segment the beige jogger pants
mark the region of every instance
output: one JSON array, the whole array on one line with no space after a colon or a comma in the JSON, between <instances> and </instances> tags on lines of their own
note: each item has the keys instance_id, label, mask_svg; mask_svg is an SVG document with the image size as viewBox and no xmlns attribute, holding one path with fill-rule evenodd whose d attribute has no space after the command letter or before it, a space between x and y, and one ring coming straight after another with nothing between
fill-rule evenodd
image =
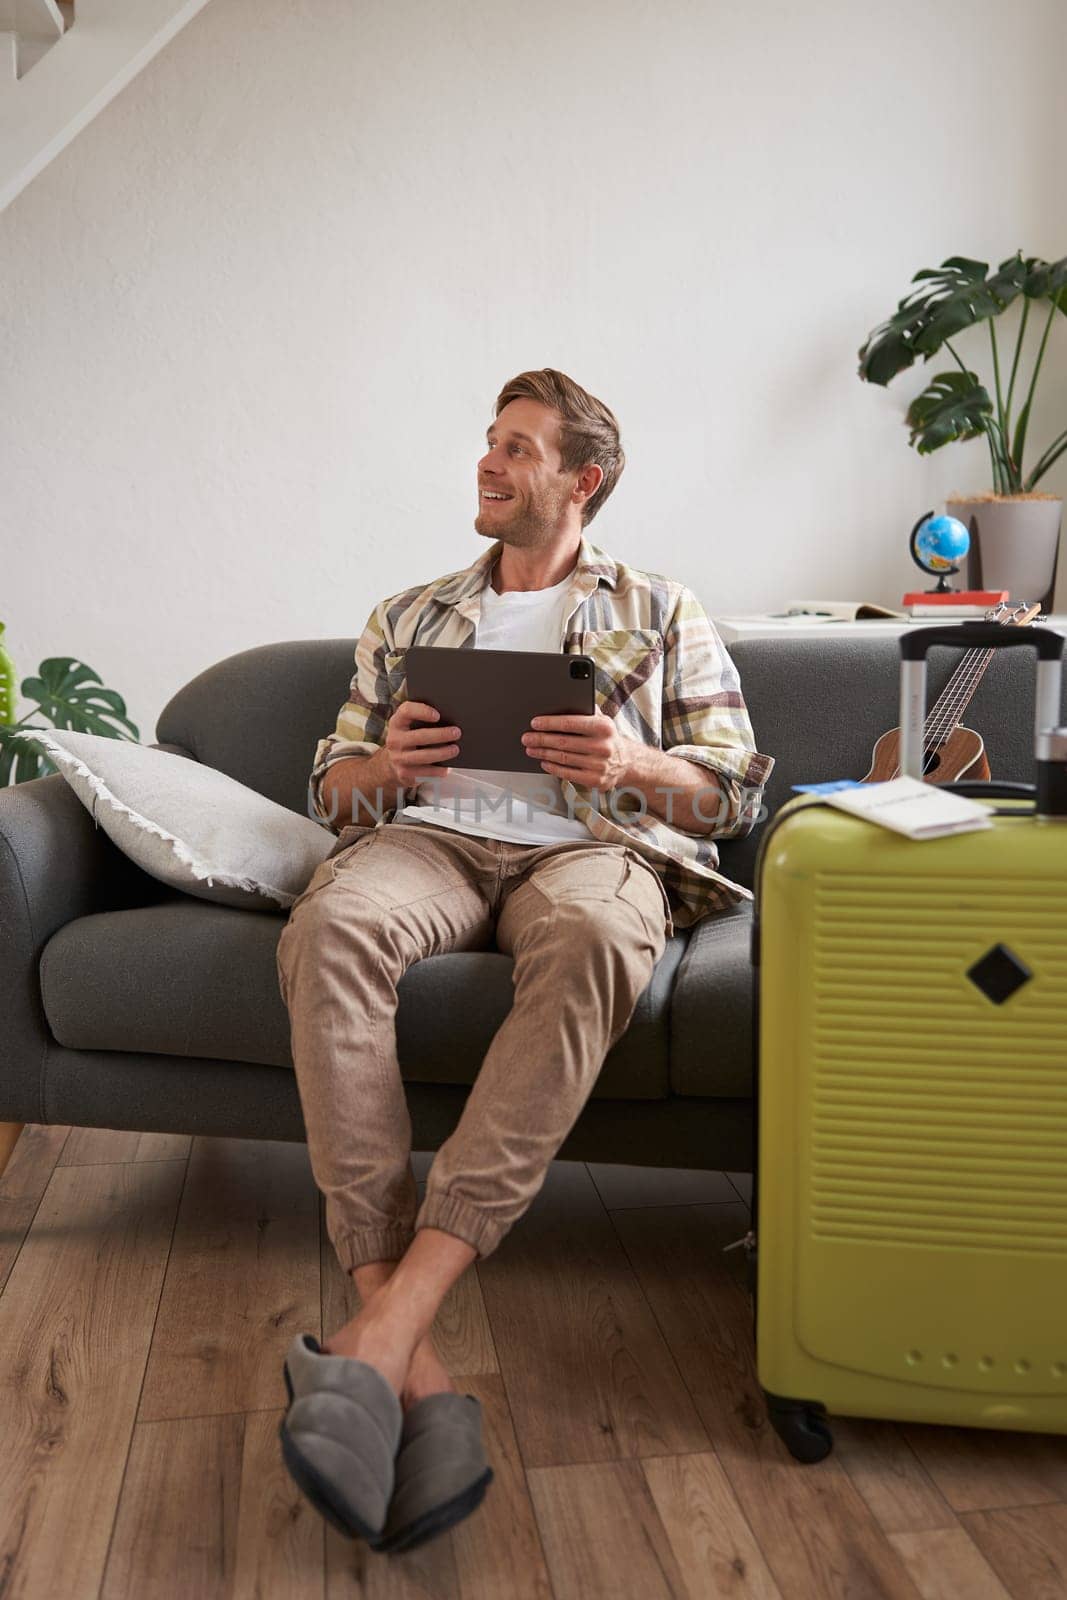
<instances>
[{"instance_id":1,"label":"beige jogger pants","mask_svg":"<svg viewBox=\"0 0 1067 1600\"><path fill-rule=\"evenodd\" d=\"M290 1015L292 1050L314 1179L325 1197L327 1232L343 1269L402 1256L419 1227L439 1228L466 1241L483 1258L491 1253L540 1190L550 1163L587 1101L608 1050L625 1030L672 930L669 901L655 870L630 846L578 840L546 845L511 844L413 820L378 826L346 845L344 834L293 906L276 952L279 984ZM410 1157L411 1125L396 1052L397 983L410 964L441 951L486 949L495 926L496 947L514 958L512 1009L494 1037L455 1129L435 1155L420 1210Z\"/></svg>"}]
</instances>

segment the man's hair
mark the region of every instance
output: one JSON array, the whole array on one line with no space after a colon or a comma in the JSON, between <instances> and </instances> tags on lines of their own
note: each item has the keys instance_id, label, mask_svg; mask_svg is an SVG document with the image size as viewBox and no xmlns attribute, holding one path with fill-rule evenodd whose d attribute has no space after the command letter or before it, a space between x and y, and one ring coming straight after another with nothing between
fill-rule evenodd
<instances>
[{"instance_id":1,"label":"man's hair","mask_svg":"<svg viewBox=\"0 0 1067 1600\"><path fill-rule=\"evenodd\" d=\"M617 420L605 404L591 395L566 375L553 368L523 372L506 384L497 397L495 415L499 415L506 405L517 399L532 399L554 410L560 418L560 449L564 471L577 471L590 463L599 466L604 474L601 484L582 509L582 527L589 524L612 492L625 464Z\"/></svg>"}]
</instances>

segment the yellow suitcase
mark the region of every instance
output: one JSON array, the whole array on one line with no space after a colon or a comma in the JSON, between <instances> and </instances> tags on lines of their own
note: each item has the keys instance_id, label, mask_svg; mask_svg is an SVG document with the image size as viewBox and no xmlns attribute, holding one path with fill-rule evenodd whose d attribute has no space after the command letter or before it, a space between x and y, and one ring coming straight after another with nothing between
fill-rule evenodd
<instances>
[{"instance_id":1,"label":"yellow suitcase","mask_svg":"<svg viewBox=\"0 0 1067 1600\"><path fill-rule=\"evenodd\" d=\"M750 1249L755 1242L757 1367L772 1423L796 1459L818 1461L833 1447L828 1414L1067 1433L1067 815L1067 736L1059 723L1062 638L1054 632L980 624L914 631L902 638L902 764L911 776L923 770L926 649L935 643L1038 648L1039 816L1031 799L995 805L992 829L919 842L845 814L808 795L783 807L763 839L757 867L758 1057L758 1159ZM996 785L959 787L997 797Z\"/></svg>"}]
</instances>

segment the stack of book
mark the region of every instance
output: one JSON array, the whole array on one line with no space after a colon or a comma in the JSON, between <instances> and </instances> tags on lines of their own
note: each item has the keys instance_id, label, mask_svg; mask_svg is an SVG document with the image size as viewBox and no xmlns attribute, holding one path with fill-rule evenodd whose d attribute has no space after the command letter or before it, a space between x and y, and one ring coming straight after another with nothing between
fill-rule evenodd
<instances>
[{"instance_id":1,"label":"stack of book","mask_svg":"<svg viewBox=\"0 0 1067 1600\"><path fill-rule=\"evenodd\" d=\"M958 621L982 618L992 609L1009 598L1008 591L970 590L942 592L911 592L903 595L904 614L912 618L933 618L946 621Z\"/></svg>"},{"instance_id":2,"label":"stack of book","mask_svg":"<svg viewBox=\"0 0 1067 1600\"><path fill-rule=\"evenodd\" d=\"M785 612L774 614L785 620L798 622L927 619L934 618L949 621L982 618L1000 603L1008 601L1008 590L972 590L968 591L928 592L912 592L904 595L900 609L894 609L872 602L820 600L794 602Z\"/></svg>"}]
</instances>

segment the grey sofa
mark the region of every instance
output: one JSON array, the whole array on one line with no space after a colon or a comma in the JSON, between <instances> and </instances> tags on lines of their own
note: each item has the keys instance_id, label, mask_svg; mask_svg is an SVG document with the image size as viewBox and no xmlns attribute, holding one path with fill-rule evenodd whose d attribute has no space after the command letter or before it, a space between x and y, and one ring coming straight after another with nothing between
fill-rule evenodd
<instances>
[{"instance_id":1,"label":"grey sofa","mask_svg":"<svg viewBox=\"0 0 1067 1600\"><path fill-rule=\"evenodd\" d=\"M237 910L181 895L146 877L114 848L60 775L0 791L0 1169L25 1122L301 1141L304 1129L289 1049L288 1018L277 987L274 952L285 915ZM672 937L625 1035L612 1050L586 1108L559 1153L565 1159L750 1171L753 1145L750 905ZM158 720L160 745L216 767L303 815L314 744L332 726L351 674L351 640L267 644L210 667L176 694ZM894 639L835 637L829 624L817 637L752 640L732 646L760 748L778 759L766 795L771 812L789 798L792 783L865 774L876 737L896 723L898 648ZM398 1041L417 1149L434 1149L449 1135L490 1040L512 1001L511 958L492 950L435 956L410 968L399 987ZM1031 778L1033 657L1012 651L994 660L965 720L984 735L996 778ZM722 846L723 871L750 886L761 831ZM938 649L930 659L930 693L939 692L958 658ZM259 708L270 737L248 738Z\"/></svg>"}]
</instances>

